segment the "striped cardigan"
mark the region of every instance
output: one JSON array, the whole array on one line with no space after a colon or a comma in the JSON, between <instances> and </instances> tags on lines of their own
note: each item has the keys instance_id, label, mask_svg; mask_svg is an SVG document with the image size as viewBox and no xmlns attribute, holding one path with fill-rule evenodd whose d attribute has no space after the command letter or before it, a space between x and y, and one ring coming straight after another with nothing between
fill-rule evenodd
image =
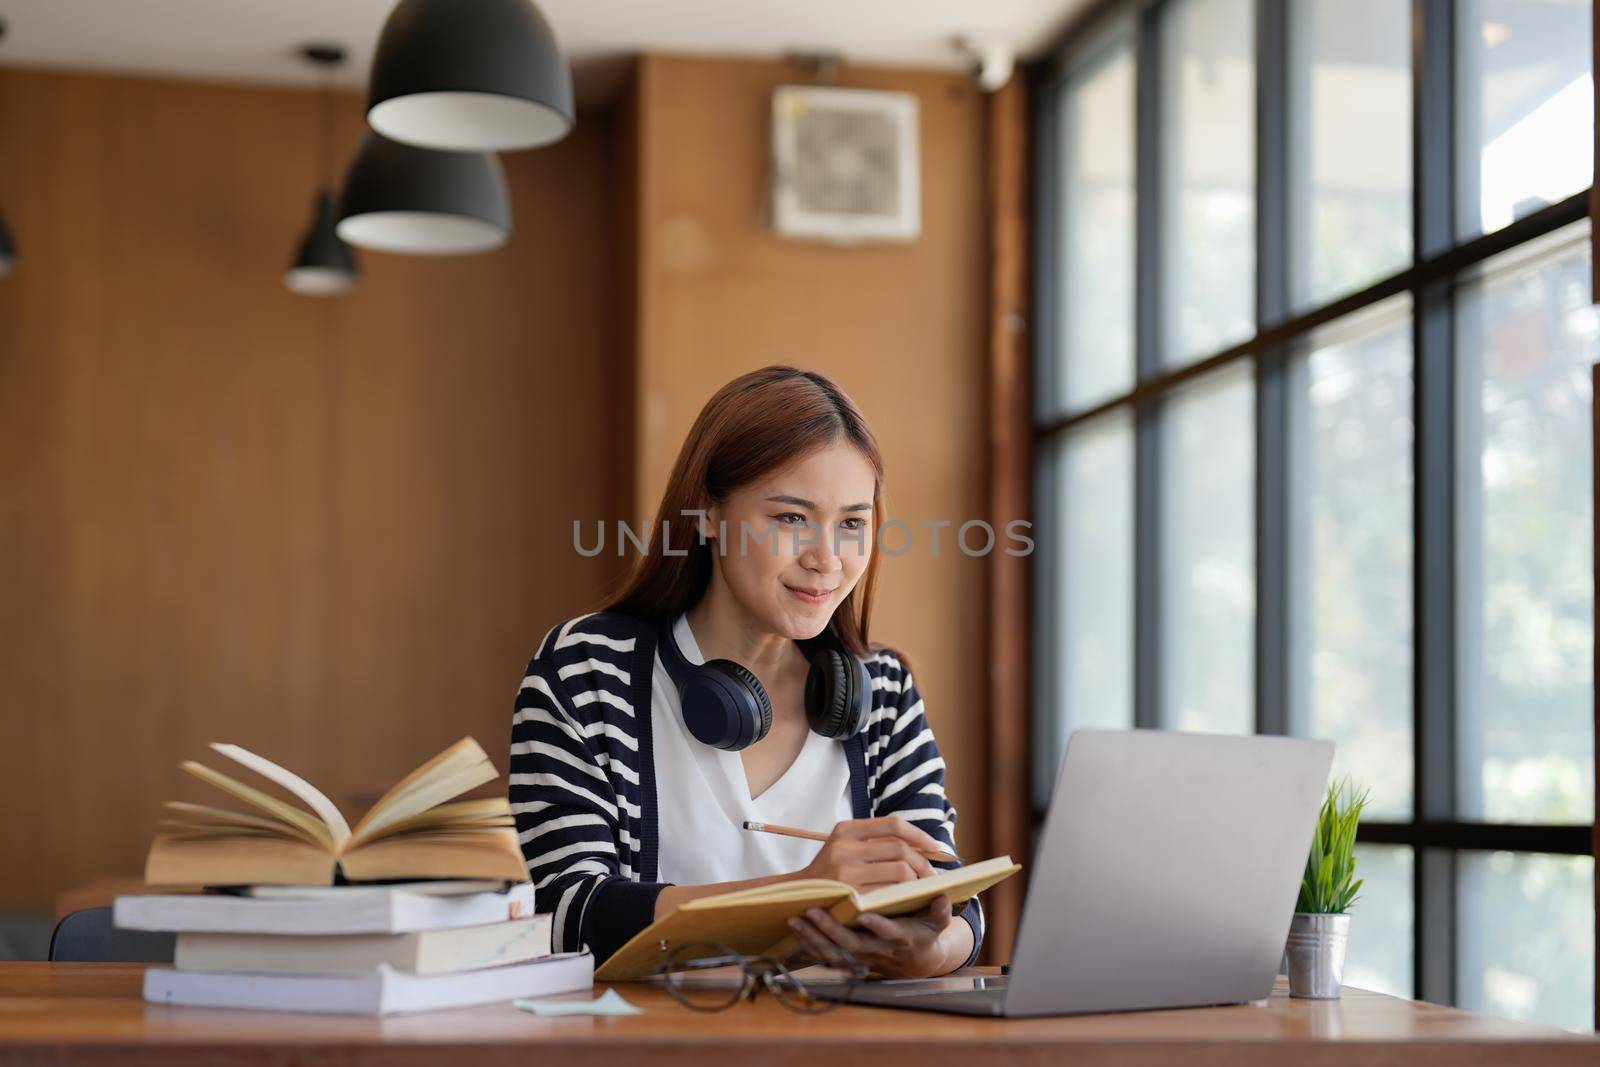
<instances>
[{"instance_id":1,"label":"striped cardigan","mask_svg":"<svg viewBox=\"0 0 1600 1067\"><path fill-rule=\"evenodd\" d=\"M521 846L541 911L553 912L554 951L570 951L587 944L599 964L652 921L656 897L666 884L658 882L657 784L652 751L650 705L658 624L620 613L598 613L575 618L549 631L528 667L515 702L509 769L509 794ZM907 668L893 651L879 650L866 661L873 685L871 714L865 731L845 743L854 818L899 815L938 840L954 855L956 813L944 790L945 765L923 712L923 703ZM982 907L974 896L957 914L972 926L974 947L967 964L976 958L984 930Z\"/></svg>"}]
</instances>

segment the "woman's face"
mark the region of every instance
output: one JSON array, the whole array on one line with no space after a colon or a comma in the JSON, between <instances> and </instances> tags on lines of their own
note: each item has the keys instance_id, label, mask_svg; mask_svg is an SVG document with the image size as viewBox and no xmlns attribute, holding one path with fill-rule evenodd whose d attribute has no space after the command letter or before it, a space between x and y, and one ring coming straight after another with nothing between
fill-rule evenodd
<instances>
[{"instance_id":1,"label":"woman's face","mask_svg":"<svg viewBox=\"0 0 1600 1067\"><path fill-rule=\"evenodd\" d=\"M835 610L864 573L874 544L873 509L875 478L871 463L852 444L837 442L732 493L724 503L708 508L708 536L727 538L721 546L715 545L720 572L737 601L761 629L796 640L813 637L824 629Z\"/></svg>"}]
</instances>

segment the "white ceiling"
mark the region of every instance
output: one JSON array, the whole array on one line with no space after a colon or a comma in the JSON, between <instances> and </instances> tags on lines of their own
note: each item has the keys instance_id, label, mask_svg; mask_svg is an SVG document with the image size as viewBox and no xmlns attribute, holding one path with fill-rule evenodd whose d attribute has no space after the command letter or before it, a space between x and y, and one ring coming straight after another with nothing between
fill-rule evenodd
<instances>
[{"instance_id":1,"label":"white ceiling","mask_svg":"<svg viewBox=\"0 0 1600 1067\"><path fill-rule=\"evenodd\" d=\"M953 69L965 64L953 42L958 36L1010 44L1023 58L1039 53L1089 0L537 0L574 65L582 94L587 71L603 70L622 55L647 51L776 57L791 51L837 51L845 62ZM363 83L372 46L394 0L0 0L0 16L9 26L0 44L0 64L111 71L266 84L311 84L314 78L294 51L303 41L328 40L345 44L352 59L340 80L353 86Z\"/></svg>"}]
</instances>

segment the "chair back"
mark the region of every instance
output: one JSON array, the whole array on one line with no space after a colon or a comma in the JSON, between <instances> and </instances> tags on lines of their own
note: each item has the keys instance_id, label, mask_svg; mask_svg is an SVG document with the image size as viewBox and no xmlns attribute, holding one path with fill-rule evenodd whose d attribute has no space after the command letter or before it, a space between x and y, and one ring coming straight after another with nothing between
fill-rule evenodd
<instances>
[{"instance_id":1,"label":"chair back","mask_svg":"<svg viewBox=\"0 0 1600 1067\"><path fill-rule=\"evenodd\" d=\"M176 935L172 933L117 929L114 925L110 906L78 910L64 917L54 930L49 949L49 961L56 962L172 963L174 956Z\"/></svg>"}]
</instances>

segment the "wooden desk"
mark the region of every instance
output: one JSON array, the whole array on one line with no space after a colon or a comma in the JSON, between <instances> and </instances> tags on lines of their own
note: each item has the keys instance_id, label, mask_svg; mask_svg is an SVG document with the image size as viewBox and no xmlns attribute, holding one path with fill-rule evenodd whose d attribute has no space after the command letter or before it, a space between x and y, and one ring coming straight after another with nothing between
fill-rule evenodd
<instances>
[{"instance_id":1,"label":"wooden desk","mask_svg":"<svg viewBox=\"0 0 1600 1067\"><path fill-rule=\"evenodd\" d=\"M1347 1067L1364 1064L1600 1065L1600 1043L1592 1038L1348 988L1341 1002L1291 1001L1283 987L1261 1004L1175 1011L1020 1020L994 1020L849 1006L813 1018L794 1015L765 994L726 1012L706 1015L680 1007L662 990L629 982L617 987L646 1014L622 1018L539 1018L506 1004L376 1019L149 1006L138 1000L142 967L137 965L0 963L0 1063L182 1064L191 1062L333 1064L534 1064L579 1067L592 1064L663 1064L723 1067L745 1063L829 1067L910 1065L980 1067L995 1063L1223 1065L1285 1063Z\"/></svg>"}]
</instances>

